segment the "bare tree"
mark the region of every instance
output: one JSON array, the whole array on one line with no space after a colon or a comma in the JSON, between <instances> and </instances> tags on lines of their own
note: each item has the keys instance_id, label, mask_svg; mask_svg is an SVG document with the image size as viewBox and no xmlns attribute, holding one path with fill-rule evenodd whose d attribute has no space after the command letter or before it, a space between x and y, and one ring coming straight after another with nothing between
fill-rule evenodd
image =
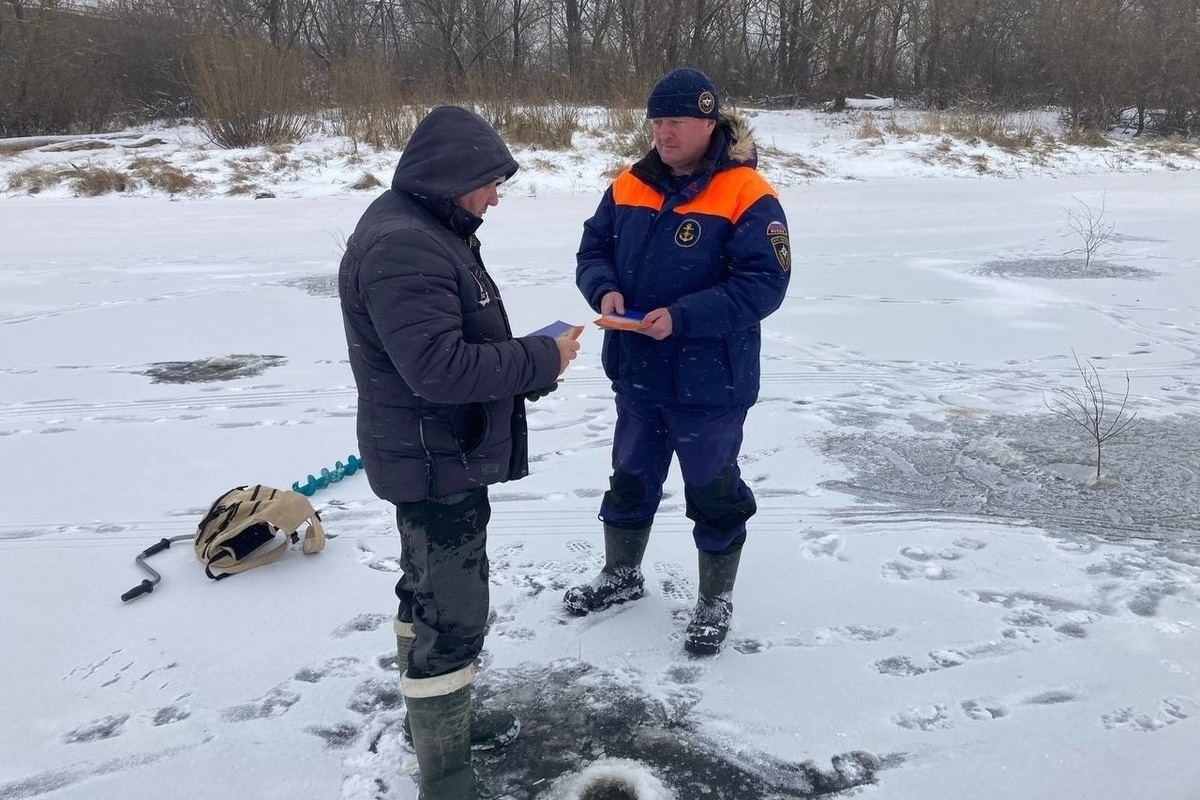
<instances>
[{"instance_id":1,"label":"bare tree","mask_svg":"<svg viewBox=\"0 0 1200 800\"><path fill-rule=\"evenodd\" d=\"M1096 480L1101 478L1102 448L1105 443L1134 427L1137 413L1126 414L1130 388L1130 378L1126 371L1126 389L1115 411L1104 389L1097 371L1089 360L1085 365L1081 363L1078 356L1072 351L1078 373L1082 382L1082 389L1057 389L1052 398L1043 398L1048 410L1085 429L1095 447L1096 467Z\"/></svg>"},{"instance_id":2,"label":"bare tree","mask_svg":"<svg viewBox=\"0 0 1200 800\"><path fill-rule=\"evenodd\" d=\"M1098 250L1113 237L1115 226L1104 219L1106 207L1106 199L1103 195L1100 208L1096 210L1077 197L1071 196L1082 207L1079 213L1066 207L1070 229L1077 234L1081 241L1080 247L1070 250L1065 254L1083 254L1085 262L1084 267L1085 272L1090 269L1091 260Z\"/></svg>"}]
</instances>

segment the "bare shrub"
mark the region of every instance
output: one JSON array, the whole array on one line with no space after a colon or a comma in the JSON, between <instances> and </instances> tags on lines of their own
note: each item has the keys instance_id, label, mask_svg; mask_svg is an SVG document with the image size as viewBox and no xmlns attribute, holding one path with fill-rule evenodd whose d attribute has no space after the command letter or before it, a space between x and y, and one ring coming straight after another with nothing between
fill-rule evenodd
<instances>
[{"instance_id":1,"label":"bare shrub","mask_svg":"<svg viewBox=\"0 0 1200 800\"><path fill-rule=\"evenodd\" d=\"M937 111L931 111L920 116L915 127L916 132L925 135L942 135L945 129L941 112Z\"/></svg>"},{"instance_id":2,"label":"bare shrub","mask_svg":"<svg viewBox=\"0 0 1200 800\"><path fill-rule=\"evenodd\" d=\"M915 131L913 128L900 122L894 113L889 118L884 128L887 133L897 136L904 137L908 137L914 135Z\"/></svg>"},{"instance_id":3,"label":"bare shrub","mask_svg":"<svg viewBox=\"0 0 1200 800\"><path fill-rule=\"evenodd\" d=\"M570 149L575 131L579 129L580 110L578 106L559 103L532 105L519 104L507 96L494 96L479 102L478 111L509 143L555 150Z\"/></svg>"},{"instance_id":4,"label":"bare shrub","mask_svg":"<svg viewBox=\"0 0 1200 800\"><path fill-rule=\"evenodd\" d=\"M263 175L265 171L263 164L259 161L248 157L239 157L226 159L226 163L231 170L230 181L250 182L251 178L256 178Z\"/></svg>"},{"instance_id":5,"label":"bare shrub","mask_svg":"<svg viewBox=\"0 0 1200 800\"><path fill-rule=\"evenodd\" d=\"M566 150L571 148L574 134L579 128L580 111L578 106L563 104L527 106L519 110L504 131L512 142L518 145L525 145L552 150Z\"/></svg>"},{"instance_id":6,"label":"bare shrub","mask_svg":"<svg viewBox=\"0 0 1200 800\"><path fill-rule=\"evenodd\" d=\"M121 193L129 191L135 188L137 184L136 180L122 171L105 167L92 167L77 167L68 172L67 176L73 190L77 195L85 197L93 197L111 193Z\"/></svg>"},{"instance_id":7,"label":"bare shrub","mask_svg":"<svg viewBox=\"0 0 1200 800\"><path fill-rule=\"evenodd\" d=\"M625 170L629 165L625 161L619 160L610 164L607 168L602 171L601 176L604 180L611 182Z\"/></svg>"},{"instance_id":8,"label":"bare shrub","mask_svg":"<svg viewBox=\"0 0 1200 800\"><path fill-rule=\"evenodd\" d=\"M863 139L876 140L882 143L884 139L882 130L875 124L875 120L866 115L862 120L856 133L856 138Z\"/></svg>"},{"instance_id":9,"label":"bare shrub","mask_svg":"<svg viewBox=\"0 0 1200 800\"><path fill-rule=\"evenodd\" d=\"M1078 373L1082 382L1082 389L1061 389L1055 390L1053 399L1043 398L1049 410L1086 430L1095 448L1096 480L1101 479L1102 449L1105 443L1129 430L1135 424L1136 412L1127 415L1126 411L1130 388L1130 379L1127 371L1125 392L1115 410L1104 390L1098 372L1090 361L1084 367L1076 354L1072 351Z\"/></svg>"},{"instance_id":10,"label":"bare shrub","mask_svg":"<svg viewBox=\"0 0 1200 800\"><path fill-rule=\"evenodd\" d=\"M1008 113L974 110L950 112L931 112L921 116L913 129L901 128L905 131L931 135L952 136L973 143L984 142L1011 152L1021 151L1039 146L1050 138L1050 134L1038 125L1034 119L1027 115L1015 117Z\"/></svg>"},{"instance_id":11,"label":"bare shrub","mask_svg":"<svg viewBox=\"0 0 1200 800\"><path fill-rule=\"evenodd\" d=\"M606 131L613 133L627 135L635 135L647 129L647 122L644 108L621 105L604 109L604 123Z\"/></svg>"},{"instance_id":12,"label":"bare shrub","mask_svg":"<svg viewBox=\"0 0 1200 800\"><path fill-rule=\"evenodd\" d=\"M356 146L362 144L378 149L401 149L406 145L419 121L427 113L427 108L403 103L394 77L387 69L382 59L369 56L353 56L330 67L330 75L334 102L337 107L334 117L334 126L337 133L351 140Z\"/></svg>"},{"instance_id":13,"label":"bare shrub","mask_svg":"<svg viewBox=\"0 0 1200 800\"><path fill-rule=\"evenodd\" d=\"M234 176L230 180L225 193L229 196L250 196L257 195L260 190L259 184L244 176Z\"/></svg>"},{"instance_id":14,"label":"bare shrub","mask_svg":"<svg viewBox=\"0 0 1200 800\"><path fill-rule=\"evenodd\" d=\"M1097 148L1111 147L1112 143L1102 132L1093 128L1086 128L1073 124L1064 127L1062 135L1063 140L1067 145Z\"/></svg>"},{"instance_id":15,"label":"bare shrub","mask_svg":"<svg viewBox=\"0 0 1200 800\"><path fill-rule=\"evenodd\" d=\"M262 40L248 37L241 39L207 37L199 40L192 46L190 79L200 125L216 144L228 148L239 148L302 141L311 130L307 114L309 99L303 84L300 58L293 53L279 52Z\"/></svg>"},{"instance_id":16,"label":"bare shrub","mask_svg":"<svg viewBox=\"0 0 1200 800\"><path fill-rule=\"evenodd\" d=\"M22 192L32 195L53 187L59 184L65 177L62 171L48 167L35 165L10 173L7 180L8 189L12 192Z\"/></svg>"},{"instance_id":17,"label":"bare shrub","mask_svg":"<svg viewBox=\"0 0 1200 800\"><path fill-rule=\"evenodd\" d=\"M808 162L800 155L783 151L773 145L763 145L758 147L760 162L764 165L768 163L777 164L791 173L799 173L809 178L821 177L824 173L822 169Z\"/></svg>"},{"instance_id":18,"label":"bare shrub","mask_svg":"<svg viewBox=\"0 0 1200 800\"><path fill-rule=\"evenodd\" d=\"M1072 197L1081 208L1079 214L1069 208L1065 209L1068 216L1068 224L1081 240L1081 246L1068 251L1064 254L1084 254L1084 271L1090 268L1093 257L1103 245L1110 241L1114 233L1115 225L1104 220L1106 208L1106 198L1102 196L1101 205L1098 211L1077 197Z\"/></svg>"},{"instance_id":19,"label":"bare shrub","mask_svg":"<svg viewBox=\"0 0 1200 800\"><path fill-rule=\"evenodd\" d=\"M942 117L945 132L964 139L977 139L1009 151L1023 150L1035 146L1043 133L1032 121L1014 122L1008 115L997 113L968 112L960 114L953 114Z\"/></svg>"},{"instance_id":20,"label":"bare shrub","mask_svg":"<svg viewBox=\"0 0 1200 800\"><path fill-rule=\"evenodd\" d=\"M1176 135L1172 135L1166 138L1158 140L1152 140L1146 145L1149 150L1164 156L1176 156L1192 158L1197 158L1200 147L1196 142L1186 140Z\"/></svg>"},{"instance_id":21,"label":"bare shrub","mask_svg":"<svg viewBox=\"0 0 1200 800\"><path fill-rule=\"evenodd\" d=\"M653 145L652 131L645 117L645 108L631 107L623 104L605 110L605 127L601 134L606 136L604 149L622 158L639 158L647 153Z\"/></svg>"},{"instance_id":22,"label":"bare shrub","mask_svg":"<svg viewBox=\"0 0 1200 800\"><path fill-rule=\"evenodd\" d=\"M366 190L381 187L383 184L376 176L370 173L363 173L354 183L350 184L349 188L355 190Z\"/></svg>"},{"instance_id":23,"label":"bare shrub","mask_svg":"<svg viewBox=\"0 0 1200 800\"><path fill-rule=\"evenodd\" d=\"M171 196L197 190L204 184L193 174L184 172L163 158L139 157L132 160L129 165L129 172L152 188L166 193Z\"/></svg>"}]
</instances>

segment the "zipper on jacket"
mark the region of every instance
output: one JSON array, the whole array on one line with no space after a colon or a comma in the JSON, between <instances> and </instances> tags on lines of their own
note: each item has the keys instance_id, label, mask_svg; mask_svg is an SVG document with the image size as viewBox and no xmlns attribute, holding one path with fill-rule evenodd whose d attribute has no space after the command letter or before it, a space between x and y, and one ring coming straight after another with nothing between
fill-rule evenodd
<instances>
[{"instance_id":1,"label":"zipper on jacket","mask_svg":"<svg viewBox=\"0 0 1200 800\"><path fill-rule=\"evenodd\" d=\"M435 470L433 457L428 448L425 440L424 423L424 417L418 417L418 425L419 437L425 457L427 488L427 495L431 497L435 496L435 482L436 484Z\"/></svg>"}]
</instances>

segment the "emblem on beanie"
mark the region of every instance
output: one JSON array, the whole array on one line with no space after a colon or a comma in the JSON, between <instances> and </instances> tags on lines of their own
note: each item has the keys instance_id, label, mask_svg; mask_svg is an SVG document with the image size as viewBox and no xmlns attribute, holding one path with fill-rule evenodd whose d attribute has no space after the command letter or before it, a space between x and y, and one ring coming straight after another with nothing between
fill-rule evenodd
<instances>
[{"instance_id":1,"label":"emblem on beanie","mask_svg":"<svg viewBox=\"0 0 1200 800\"><path fill-rule=\"evenodd\" d=\"M716 102L715 96L709 90L703 90L698 97L698 107L701 113L705 115L709 115L713 112Z\"/></svg>"},{"instance_id":2,"label":"emblem on beanie","mask_svg":"<svg viewBox=\"0 0 1200 800\"><path fill-rule=\"evenodd\" d=\"M767 227L766 232L781 268L785 271L790 270L791 263L789 238L786 225L779 221L772 221Z\"/></svg>"},{"instance_id":3,"label":"emblem on beanie","mask_svg":"<svg viewBox=\"0 0 1200 800\"><path fill-rule=\"evenodd\" d=\"M698 222L692 219L686 219L680 225L676 232L675 239L678 246L683 247L691 247L699 240L701 233L701 228Z\"/></svg>"}]
</instances>

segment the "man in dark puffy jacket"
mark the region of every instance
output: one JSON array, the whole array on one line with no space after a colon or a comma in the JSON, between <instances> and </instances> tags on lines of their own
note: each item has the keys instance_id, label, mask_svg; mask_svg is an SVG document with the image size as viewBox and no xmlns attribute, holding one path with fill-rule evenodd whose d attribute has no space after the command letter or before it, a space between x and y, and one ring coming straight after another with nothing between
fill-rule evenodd
<instances>
[{"instance_id":1,"label":"man in dark puffy jacket","mask_svg":"<svg viewBox=\"0 0 1200 800\"><path fill-rule=\"evenodd\" d=\"M606 562L597 579L567 591L563 604L574 614L587 614L645 595L640 565L672 457L678 457L699 563L699 598L685 636L685 648L696 655L716 654L724 644L732 614L731 596L749 518L757 511L752 492L742 479L737 462L747 412L759 395L761 321L781 305L789 282L791 261L787 221L774 189L756 170L756 149L746 121L736 113L722 113L715 87L703 72L685 68L671 71L656 83L646 102L655 148L615 179L586 225L577 257L577 284L588 303L601 314L645 314L636 330L607 330L601 360L615 392L617 416L612 455L613 472L599 512L604 525Z\"/></svg>"},{"instance_id":2,"label":"man in dark puffy jacket","mask_svg":"<svg viewBox=\"0 0 1200 800\"><path fill-rule=\"evenodd\" d=\"M480 116L464 108L446 106L433 109L416 128L398 163L391 186L368 207L348 241L339 272L339 290L351 365L358 390L357 440L370 485L379 497L394 503L401 540L402 575L395 589L399 600L396 630L401 685L407 709L406 725L421 771L421 800L475 800L478 791L470 760L471 748L500 744L516 735L516 720L505 712L470 715L474 662L482 648L489 607L486 527L490 517L487 485L522 478L528 473L525 401L548 393L579 347L575 341L541 336L514 338L496 285L484 267L475 233L487 209L498 204L497 187L519 168L496 131Z\"/></svg>"}]
</instances>

